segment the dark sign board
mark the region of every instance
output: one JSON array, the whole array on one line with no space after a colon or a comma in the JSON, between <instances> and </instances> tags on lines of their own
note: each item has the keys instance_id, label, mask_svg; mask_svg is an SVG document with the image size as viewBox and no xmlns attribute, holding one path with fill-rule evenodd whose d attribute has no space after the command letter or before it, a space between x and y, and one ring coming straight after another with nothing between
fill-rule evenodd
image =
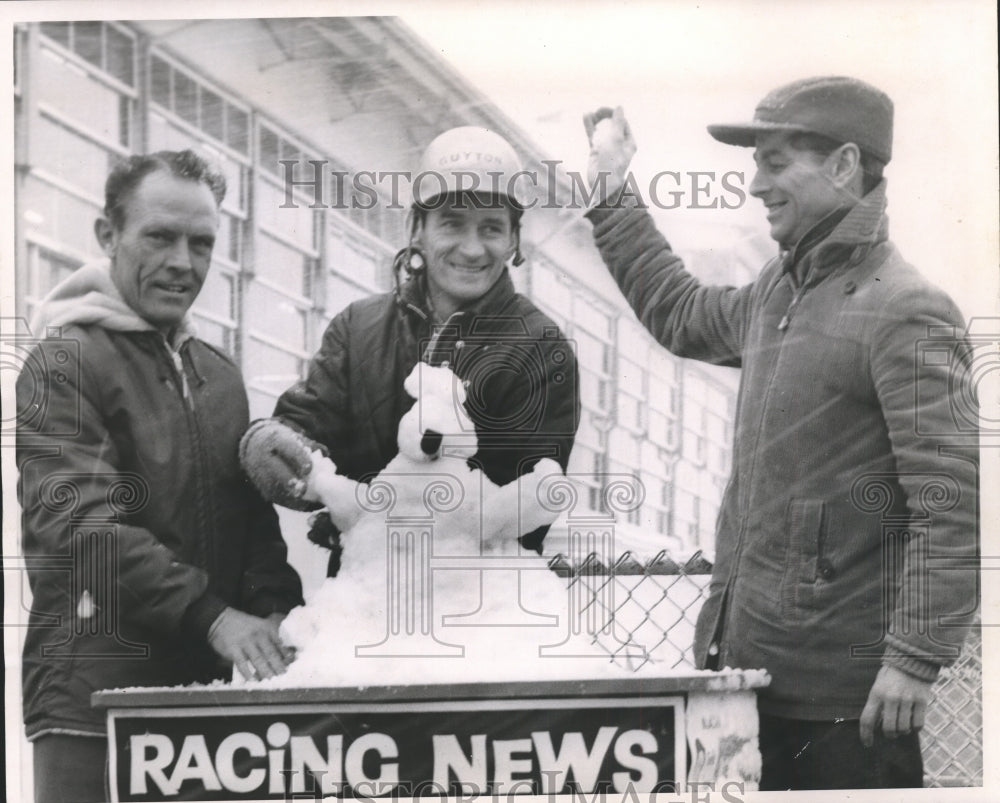
<instances>
[{"instance_id":1,"label":"dark sign board","mask_svg":"<svg viewBox=\"0 0 1000 803\"><path fill-rule=\"evenodd\" d=\"M635 698L616 697L396 702L244 705L240 706L112 709L109 714L110 772L113 801L226 800L296 800L329 797L423 797L440 795L549 794L676 790L686 775L684 697L672 695Z\"/></svg>"}]
</instances>

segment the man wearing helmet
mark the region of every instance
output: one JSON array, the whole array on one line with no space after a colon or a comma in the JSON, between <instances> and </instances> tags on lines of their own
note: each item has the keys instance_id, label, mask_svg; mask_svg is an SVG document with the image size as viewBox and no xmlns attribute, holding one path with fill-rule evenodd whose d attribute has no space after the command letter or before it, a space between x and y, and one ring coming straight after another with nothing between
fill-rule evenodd
<instances>
[{"instance_id":1,"label":"man wearing helmet","mask_svg":"<svg viewBox=\"0 0 1000 803\"><path fill-rule=\"evenodd\" d=\"M466 409L475 426L480 450L472 460L497 485L513 481L543 457L552 457L566 469L580 413L575 356L553 322L514 289L507 264L521 264L519 226L524 204L513 191L521 169L517 154L503 138L483 128L463 127L444 132L428 146L415 179L409 244L397 254L394 266L395 290L352 303L329 324L306 378L281 395L272 418L254 422L244 439L240 453L245 469L268 499L295 509L316 509L316 501L304 496L310 449L324 449L345 476L358 480L376 474L397 454L397 424L413 403L402 383L418 361L449 365L468 387ZM335 574L339 563L336 534L327 520L319 519L309 537L333 549L328 574ZM524 546L540 551L544 528L522 537Z\"/></svg>"}]
</instances>

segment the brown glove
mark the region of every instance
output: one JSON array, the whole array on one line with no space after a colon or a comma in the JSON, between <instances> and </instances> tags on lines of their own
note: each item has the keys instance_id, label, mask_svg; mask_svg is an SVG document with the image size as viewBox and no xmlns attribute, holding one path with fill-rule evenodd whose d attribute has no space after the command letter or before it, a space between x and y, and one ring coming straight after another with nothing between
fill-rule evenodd
<instances>
[{"instance_id":1,"label":"brown glove","mask_svg":"<svg viewBox=\"0 0 1000 803\"><path fill-rule=\"evenodd\" d=\"M241 440L239 454L243 469L265 499L296 510L312 510L320 506L317 501L305 498L308 477L312 467L311 451L321 448L276 418L254 421Z\"/></svg>"}]
</instances>

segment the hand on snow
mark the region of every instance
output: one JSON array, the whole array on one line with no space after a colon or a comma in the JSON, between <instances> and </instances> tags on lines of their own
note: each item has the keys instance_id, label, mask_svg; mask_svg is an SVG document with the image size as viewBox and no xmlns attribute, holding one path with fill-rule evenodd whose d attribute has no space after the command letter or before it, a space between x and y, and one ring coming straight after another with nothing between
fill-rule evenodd
<instances>
[{"instance_id":1,"label":"hand on snow","mask_svg":"<svg viewBox=\"0 0 1000 803\"><path fill-rule=\"evenodd\" d=\"M869 695L860 720L860 731L862 743L869 747L873 744L875 732L880 723L886 736L890 738L923 728L926 709L931 697L931 683L911 676L889 665L883 665L878 674Z\"/></svg>"},{"instance_id":2,"label":"hand on snow","mask_svg":"<svg viewBox=\"0 0 1000 803\"><path fill-rule=\"evenodd\" d=\"M208 640L213 649L222 657L232 661L245 679L250 680L269 678L283 673L294 658L295 652L283 644L279 635L279 627L285 615L277 613L262 619L227 606L215 620L208 631Z\"/></svg>"},{"instance_id":3,"label":"hand on snow","mask_svg":"<svg viewBox=\"0 0 1000 803\"><path fill-rule=\"evenodd\" d=\"M637 149L632 133L621 106L617 106L614 110L604 107L594 112L585 114L583 120L590 147L588 163L588 181L591 188L597 185L601 189L597 192L595 203L609 198L624 185L629 164Z\"/></svg>"},{"instance_id":4,"label":"hand on snow","mask_svg":"<svg viewBox=\"0 0 1000 803\"><path fill-rule=\"evenodd\" d=\"M264 497L270 501L295 509L312 509L315 498L308 495L308 479L312 466L309 442L294 430L276 419L263 419L253 423L243 437L240 446L240 460L248 476Z\"/></svg>"}]
</instances>

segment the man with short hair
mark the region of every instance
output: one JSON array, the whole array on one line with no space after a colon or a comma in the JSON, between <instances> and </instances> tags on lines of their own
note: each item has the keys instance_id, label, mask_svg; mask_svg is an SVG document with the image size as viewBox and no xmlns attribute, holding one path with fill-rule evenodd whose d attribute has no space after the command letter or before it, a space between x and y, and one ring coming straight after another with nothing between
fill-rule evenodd
<instances>
[{"instance_id":1,"label":"man with short hair","mask_svg":"<svg viewBox=\"0 0 1000 803\"><path fill-rule=\"evenodd\" d=\"M238 369L224 353L196 338L188 314L209 270L226 180L191 150L129 157L107 179L105 213L94 228L107 259L82 266L41 301L31 328L41 339L18 378L17 456L23 540L33 598L24 652L23 703L27 736L33 743L36 801L105 801L104 776L106 753L104 712L90 707L90 692L104 688L181 685L227 677L234 664L244 677L266 678L282 673L293 656L278 637L278 624L291 608L302 603L300 579L289 565L274 509L260 497L239 468L238 443L249 421L246 395Z\"/></svg>"},{"instance_id":2,"label":"man with short hair","mask_svg":"<svg viewBox=\"0 0 1000 803\"><path fill-rule=\"evenodd\" d=\"M599 250L627 300L652 335L675 355L743 368L734 431L733 470L717 523L716 561L707 601L700 613L694 642L698 667L767 668L772 683L759 694L762 790L922 786L919 732L938 670L956 659L977 604L976 411L962 317L952 301L905 262L888 238L883 167L891 158L893 106L883 91L850 77L823 77L793 82L767 95L749 124L708 126L713 137L725 143L753 148L757 171L748 191L765 204L772 237L781 249L753 283L741 288L703 286L684 269L625 179L635 145L621 109L600 111L584 120L591 141L590 178L612 177L606 200L588 211ZM922 340L950 331L937 359L919 359Z\"/></svg>"}]
</instances>

